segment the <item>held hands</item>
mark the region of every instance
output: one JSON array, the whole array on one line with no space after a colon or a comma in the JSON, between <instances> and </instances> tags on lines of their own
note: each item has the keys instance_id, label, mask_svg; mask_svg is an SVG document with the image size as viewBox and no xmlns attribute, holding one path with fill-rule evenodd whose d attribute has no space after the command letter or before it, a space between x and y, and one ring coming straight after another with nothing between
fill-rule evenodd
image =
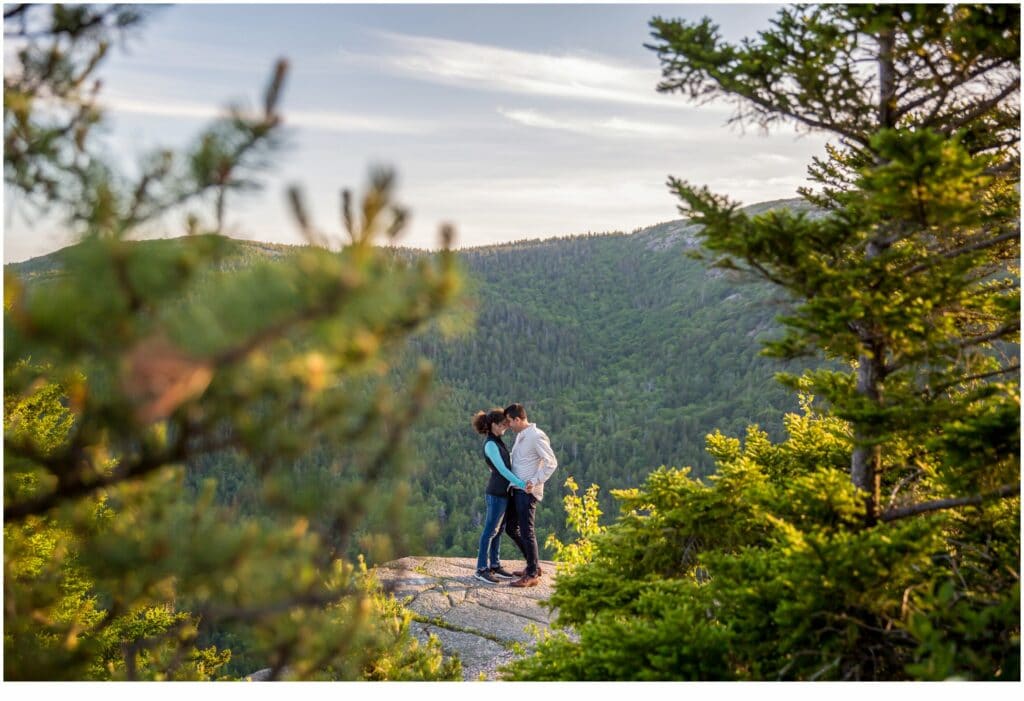
<instances>
[{"instance_id":1,"label":"held hands","mask_svg":"<svg viewBox=\"0 0 1024 701\"><path fill-rule=\"evenodd\" d=\"M527 481L526 483L525 492L529 494L530 493L532 493L533 483L532 481Z\"/></svg>"}]
</instances>

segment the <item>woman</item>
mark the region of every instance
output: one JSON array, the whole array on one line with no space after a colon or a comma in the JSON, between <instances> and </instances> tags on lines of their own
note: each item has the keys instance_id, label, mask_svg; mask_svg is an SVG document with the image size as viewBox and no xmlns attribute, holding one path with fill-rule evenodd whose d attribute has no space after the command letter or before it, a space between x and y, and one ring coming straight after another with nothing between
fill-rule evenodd
<instances>
[{"instance_id":1,"label":"woman","mask_svg":"<svg viewBox=\"0 0 1024 701\"><path fill-rule=\"evenodd\" d=\"M509 453L500 436L508 429L503 409L497 408L488 412L480 411L472 418L472 425L477 432L486 436L483 448L484 457L491 473L485 492L486 502L486 515L479 546L475 578L488 584L497 584L500 579L514 579L513 575L501 566L499 555L501 529L508 502L509 483L525 490L526 484L512 473ZM519 550L525 552L522 543L513 537Z\"/></svg>"}]
</instances>

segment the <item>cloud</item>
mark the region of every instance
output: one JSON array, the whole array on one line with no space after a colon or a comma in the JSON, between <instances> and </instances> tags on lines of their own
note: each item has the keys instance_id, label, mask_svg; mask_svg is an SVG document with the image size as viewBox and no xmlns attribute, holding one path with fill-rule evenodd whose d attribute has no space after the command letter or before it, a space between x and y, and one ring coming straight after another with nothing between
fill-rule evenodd
<instances>
[{"instance_id":1,"label":"cloud","mask_svg":"<svg viewBox=\"0 0 1024 701\"><path fill-rule=\"evenodd\" d=\"M590 220L595 212L636 215L637 210L659 209L673 205L664 184L664 174L654 170L637 169L613 173L595 172L568 178L556 174L518 175L490 177L483 181L476 178L451 178L438 182L420 182L408 185L409 202L446 202L445 206L456 208L450 214L457 222L462 220L461 211L501 212L501 219L520 219L534 215L541 219L556 218ZM573 225L560 233L570 234L577 230ZM637 219L644 221L642 213Z\"/></svg>"},{"instance_id":2,"label":"cloud","mask_svg":"<svg viewBox=\"0 0 1024 701\"><path fill-rule=\"evenodd\" d=\"M378 35L389 45L383 55L369 56L347 55L347 59L359 62L371 62L406 76L449 85L495 91L576 99L679 108L686 105L685 100L654 92L660 75L656 67L642 68L615 62L605 58L535 53L461 41L382 32Z\"/></svg>"},{"instance_id":3,"label":"cloud","mask_svg":"<svg viewBox=\"0 0 1024 701\"><path fill-rule=\"evenodd\" d=\"M177 117L189 119L213 119L224 114L223 109L213 106L194 103L177 103L130 99L114 97L109 97L100 102L104 108L115 112L164 117Z\"/></svg>"},{"instance_id":4,"label":"cloud","mask_svg":"<svg viewBox=\"0 0 1024 701\"><path fill-rule=\"evenodd\" d=\"M367 115L328 111L285 110L284 115L285 125L341 132L358 132L392 134L421 134L435 130L435 125L422 121L409 120L378 115ZM207 104L134 99L119 97L109 97L103 101L103 107L116 112L201 120L212 120L225 114L225 109Z\"/></svg>"},{"instance_id":5,"label":"cloud","mask_svg":"<svg viewBox=\"0 0 1024 701\"><path fill-rule=\"evenodd\" d=\"M419 182L406 187L407 200L414 205L411 227L404 244L425 247L436 247L438 221L455 222L458 247L475 246L527 238L562 236L592 232L628 231L675 217L675 203L665 188L663 176L657 173L629 172L620 174L596 173L567 179L546 174L521 176L491 177L484 180L466 177L437 182Z\"/></svg>"},{"instance_id":6,"label":"cloud","mask_svg":"<svg viewBox=\"0 0 1024 701\"><path fill-rule=\"evenodd\" d=\"M402 119L378 115L364 115L333 112L319 112L290 110L285 112L285 122L293 125L326 130L348 132L371 132L389 134L421 134L431 132L437 127L429 122Z\"/></svg>"},{"instance_id":7,"label":"cloud","mask_svg":"<svg viewBox=\"0 0 1024 701\"><path fill-rule=\"evenodd\" d=\"M749 160L767 166L788 166L794 164L802 164L804 161L790 154L775 153L769 152L764 152L751 155Z\"/></svg>"},{"instance_id":8,"label":"cloud","mask_svg":"<svg viewBox=\"0 0 1024 701\"><path fill-rule=\"evenodd\" d=\"M683 139L694 138L696 131L676 125L614 117L603 119L591 119L564 115L556 116L528 109L509 110L499 107L498 112L510 120L528 127L565 131L593 136L646 137L661 139Z\"/></svg>"}]
</instances>

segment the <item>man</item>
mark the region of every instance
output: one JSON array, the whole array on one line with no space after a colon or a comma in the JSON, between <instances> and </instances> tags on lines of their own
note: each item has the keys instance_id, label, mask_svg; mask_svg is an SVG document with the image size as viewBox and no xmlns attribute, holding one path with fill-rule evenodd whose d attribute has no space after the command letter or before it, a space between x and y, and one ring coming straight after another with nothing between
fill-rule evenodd
<instances>
[{"instance_id":1,"label":"man","mask_svg":"<svg viewBox=\"0 0 1024 701\"><path fill-rule=\"evenodd\" d=\"M526 564L525 570L512 573L521 577L509 584L514 587L535 587L540 581L541 571L539 567L538 548L534 525L536 504L543 499L543 486L557 468L557 460L551 448L548 436L534 424L529 422L523 405L516 403L505 408L505 415L509 426L516 435L511 453L512 473L526 483L525 490L514 488L506 512L506 532L517 544L521 542Z\"/></svg>"}]
</instances>

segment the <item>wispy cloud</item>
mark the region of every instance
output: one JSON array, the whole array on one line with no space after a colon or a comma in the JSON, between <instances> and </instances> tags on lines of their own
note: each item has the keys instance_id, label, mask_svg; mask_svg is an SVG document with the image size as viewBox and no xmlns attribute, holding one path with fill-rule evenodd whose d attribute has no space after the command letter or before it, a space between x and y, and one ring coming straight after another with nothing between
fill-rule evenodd
<instances>
[{"instance_id":1,"label":"wispy cloud","mask_svg":"<svg viewBox=\"0 0 1024 701\"><path fill-rule=\"evenodd\" d=\"M503 241L594 232L626 231L675 217L675 204L665 188L663 174L632 171L622 173L594 173L569 179L547 175L449 179L443 182L422 182L408 187L409 201L423 203L415 207L409 245L436 246L436 221L452 221L457 224L458 246L474 246ZM452 200L451 192L458 192L457 202Z\"/></svg>"},{"instance_id":2,"label":"wispy cloud","mask_svg":"<svg viewBox=\"0 0 1024 701\"><path fill-rule=\"evenodd\" d=\"M366 115L321 111L293 111L285 111L285 122L293 125L326 130L346 132L369 132L389 134L424 134L434 130L436 125L423 121L402 119L379 115Z\"/></svg>"},{"instance_id":3,"label":"wispy cloud","mask_svg":"<svg viewBox=\"0 0 1024 701\"><path fill-rule=\"evenodd\" d=\"M436 126L424 121L409 120L379 115L369 115L327 111L285 110L284 121L286 125L341 132L359 132L393 134L420 134L432 131ZM198 103L141 100L121 97L112 97L104 100L103 104L106 108L116 112L201 120L212 120L226 113L222 107Z\"/></svg>"},{"instance_id":4,"label":"wispy cloud","mask_svg":"<svg viewBox=\"0 0 1024 701\"><path fill-rule=\"evenodd\" d=\"M188 119L213 119L223 114L223 109L214 106L195 103L177 103L142 100L113 97L108 97L102 101L102 107L115 112L135 114L141 114L160 117L176 117Z\"/></svg>"},{"instance_id":5,"label":"wispy cloud","mask_svg":"<svg viewBox=\"0 0 1024 701\"><path fill-rule=\"evenodd\" d=\"M618 117L602 119L591 119L574 115L554 115L528 109L509 110L499 107L498 112L510 120L529 127L565 131L593 136L646 137L661 139L667 138L680 139L693 138L697 132L693 129L673 124L641 121Z\"/></svg>"},{"instance_id":6,"label":"wispy cloud","mask_svg":"<svg viewBox=\"0 0 1024 701\"><path fill-rule=\"evenodd\" d=\"M563 213L567 219L582 218L584 222L600 219L583 213L587 211L635 215L638 209L650 208L656 210L674 206L664 184L664 175L656 170L629 169L616 173L597 172L567 180L556 175L545 174L501 177L491 177L484 181L474 178L452 178L439 182L424 182L409 186L411 200L422 202L437 202L445 193L459 192L459 210L464 211L534 213L544 218L551 214ZM451 215L458 221L463 216L457 211ZM563 233L574 233L573 224L568 227Z\"/></svg>"},{"instance_id":7,"label":"wispy cloud","mask_svg":"<svg viewBox=\"0 0 1024 701\"><path fill-rule=\"evenodd\" d=\"M794 164L801 164L805 162L804 159L798 157L792 154L787 154L771 152L764 152L751 155L749 160L761 165L770 166L788 166Z\"/></svg>"},{"instance_id":8,"label":"wispy cloud","mask_svg":"<svg viewBox=\"0 0 1024 701\"><path fill-rule=\"evenodd\" d=\"M603 58L530 52L468 42L382 32L378 35L388 44L381 55L363 56L348 54L345 58L358 62L372 61L402 75L445 84L497 91L578 99L668 107L680 107L686 105L684 101L654 92L659 75L656 67L640 68Z\"/></svg>"}]
</instances>

